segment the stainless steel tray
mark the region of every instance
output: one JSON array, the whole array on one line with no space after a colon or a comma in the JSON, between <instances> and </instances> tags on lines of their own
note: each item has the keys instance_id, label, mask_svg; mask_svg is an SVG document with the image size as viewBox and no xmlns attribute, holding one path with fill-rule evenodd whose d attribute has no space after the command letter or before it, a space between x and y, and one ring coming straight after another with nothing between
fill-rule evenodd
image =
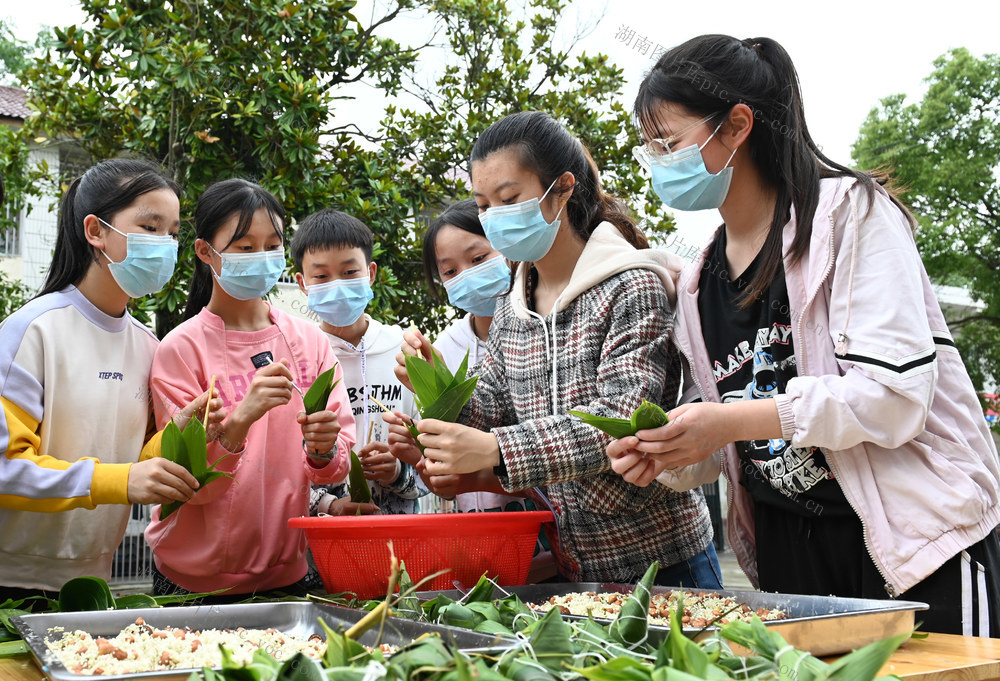
<instances>
[{"instance_id":1,"label":"stainless steel tray","mask_svg":"<svg viewBox=\"0 0 1000 681\"><path fill-rule=\"evenodd\" d=\"M780 632L791 645L818 656L845 653L875 641L913 631L916 611L929 609L926 603L895 600L880 600L800 595L750 591L737 591L683 588L693 593L716 593L731 598L752 608L780 608L789 615L787 619L764 622L769 629ZM554 596L577 592L631 593L635 585L606 583L546 583L525 586L495 587L494 598L516 593L524 603L540 603ZM649 625L649 640L657 644L666 637L670 627ZM426 598L442 593L455 600L460 600L464 592L456 591L420 592L419 597ZM653 593L667 593L680 587L653 586Z\"/></svg>"},{"instance_id":2,"label":"stainless steel tray","mask_svg":"<svg viewBox=\"0 0 1000 681\"><path fill-rule=\"evenodd\" d=\"M175 607L28 615L11 618L12 622L26 642L41 670L53 681L81 681L85 679L155 679L159 681L180 681L190 676L191 668L128 674L92 676L71 673L48 649L45 640L51 627L61 627L67 631L82 630L94 636L113 637L141 616L153 627L189 627L193 629L262 629L273 628L297 636L325 635L318 620L322 618L334 631L348 628L362 618L367 612L309 602L278 602L211 606ZM438 633L446 644L458 649L495 649L509 646L511 641L467 630L416 622L393 617L387 619L380 642L401 647L424 633ZM378 635L377 628L366 632L359 640L363 645L374 646Z\"/></svg>"}]
</instances>

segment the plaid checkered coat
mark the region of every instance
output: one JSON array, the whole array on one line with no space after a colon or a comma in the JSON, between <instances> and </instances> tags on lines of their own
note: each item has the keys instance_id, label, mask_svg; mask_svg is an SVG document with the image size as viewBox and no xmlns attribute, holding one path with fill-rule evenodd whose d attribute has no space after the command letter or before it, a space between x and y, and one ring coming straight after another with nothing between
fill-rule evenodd
<instances>
[{"instance_id":1,"label":"plaid checkered coat","mask_svg":"<svg viewBox=\"0 0 1000 681\"><path fill-rule=\"evenodd\" d=\"M487 354L475 371L480 377L475 393L458 420L497 435L503 463L496 470L505 489L524 492L544 509L546 496L557 517L558 535L550 537L562 576L577 581L632 582L639 578L654 559L666 567L702 552L713 537L709 514L700 490L677 493L657 483L644 488L627 483L611 469L605 449L611 438L565 413L574 408L603 416L628 417L644 398L670 409L677 401L681 362L669 338L673 314L667 296L677 264L663 251L633 249L610 223L603 223L591 236L570 283L555 305L555 317L532 317L525 304L525 264L520 267L511 293L499 301L490 331Z\"/></svg>"}]
</instances>

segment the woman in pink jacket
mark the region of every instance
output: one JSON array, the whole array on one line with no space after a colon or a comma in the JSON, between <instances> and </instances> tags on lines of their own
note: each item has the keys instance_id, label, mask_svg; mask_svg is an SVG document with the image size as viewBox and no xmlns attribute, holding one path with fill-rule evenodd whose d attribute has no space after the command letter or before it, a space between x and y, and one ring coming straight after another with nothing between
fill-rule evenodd
<instances>
[{"instance_id":1,"label":"woman in pink jacket","mask_svg":"<svg viewBox=\"0 0 1000 681\"><path fill-rule=\"evenodd\" d=\"M157 422L163 425L177 408L206 391L214 375L227 415L219 427L210 430L209 463L222 459L217 468L233 475L210 483L165 520L156 509L145 535L155 555L154 593L225 590L230 600L268 592L300 592L307 569L305 536L287 527L288 518L307 515L311 483L339 483L349 471L349 452L356 440L353 417L343 385L335 387L325 410L306 416L299 390L304 392L320 373L335 365L336 359L324 334L314 324L287 316L261 299L273 288L286 265L283 243L284 211L277 199L263 188L246 180L232 179L213 184L200 196L195 214L197 262L184 322L165 337L155 353L150 379ZM334 380L342 376L338 366Z\"/></svg>"},{"instance_id":2,"label":"woman in pink jacket","mask_svg":"<svg viewBox=\"0 0 1000 681\"><path fill-rule=\"evenodd\" d=\"M729 536L744 571L762 590L866 598L900 597L929 603L930 611L918 615L924 630L1000 637L1000 543L994 530L1000 521L1000 465L972 386L915 248L912 215L884 186L886 178L849 169L824 156L806 128L796 72L786 51L773 40L712 35L695 38L665 53L641 84L635 108L645 142L634 153L651 174L653 189L667 205L680 210L718 209L724 222L709 245L682 275L678 287L676 341L688 368L685 404L671 411L669 425L614 442L607 448L615 469L631 482L688 488L717 477L721 466L729 481Z\"/></svg>"}]
</instances>

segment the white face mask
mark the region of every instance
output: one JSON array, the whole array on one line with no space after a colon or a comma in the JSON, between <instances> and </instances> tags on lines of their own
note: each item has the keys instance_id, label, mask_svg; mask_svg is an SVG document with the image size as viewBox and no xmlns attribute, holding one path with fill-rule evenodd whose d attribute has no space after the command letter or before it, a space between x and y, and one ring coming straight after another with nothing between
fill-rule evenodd
<instances>
[{"instance_id":1,"label":"white face mask","mask_svg":"<svg viewBox=\"0 0 1000 681\"><path fill-rule=\"evenodd\" d=\"M559 216L563 210L561 206L553 222L547 224L541 211L540 205L559 178L552 183L540 199L534 198L507 206L492 207L479 215L484 231L492 246L510 261L521 262L534 262L544 257L550 249L556 237L560 224Z\"/></svg>"},{"instance_id":2,"label":"white face mask","mask_svg":"<svg viewBox=\"0 0 1000 681\"><path fill-rule=\"evenodd\" d=\"M126 256L121 262L115 262L104 251L100 251L109 261L109 270L122 291L132 298L139 298L160 291L171 278L175 268L178 250L178 241L171 236L137 233L124 233L99 217L98 219L102 224L126 238Z\"/></svg>"},{"instance_id":3,"label":"white face mask","mask_svg":"<svg viewBox=\"0 0 1000 681\"><path fill-rule=\"evenodd\" d=\"M285 269L286 265L284 250L253 252L255 253L220 253L210 246L211 250L219 255L222 261L221 273L217 274L213 271L213 275L224 291L232 297L239 300L249 300L265 296L277 283Z\"/></svg>"}]
</instances>

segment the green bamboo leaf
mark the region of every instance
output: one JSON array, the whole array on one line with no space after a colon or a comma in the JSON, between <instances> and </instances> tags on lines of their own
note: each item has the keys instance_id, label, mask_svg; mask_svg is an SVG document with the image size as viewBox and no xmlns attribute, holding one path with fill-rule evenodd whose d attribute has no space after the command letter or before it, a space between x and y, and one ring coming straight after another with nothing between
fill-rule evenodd
<instances>
[{"instance_id":1,"label":"green bamboo leaf","mask_svg":"<svg viewBox=\"0 0 1000 681\"><path fill-rule=\"evenodd\" d=\"M479 579L474 587L468 592L463 600L467 604L479 602L482 603L489 603L493 600L494 586L494 582L489 578L488 573L484 573Z\"/></svg>"},{"instance_id":2,"label":"green bamboo leaf","mask_svg":"<svg viewBox=\"0 0 1000 681\"><path fill-rule=\"evenodd\" d=\"M414 439L418 447L423 454L425 448L419 441L420 432L415 425L411 423L407 423L406 426L409 432Z\"/></svg>"},{"instance_id":3,"label":"green bamboo leaf","mask_svg":"<svg viewBox=\"0 0 1000 681\"><path fill-rule=\"evenodd\" d=\"M350 455L351 466L349 476L349 485L350 501L358 503L366 503L371 501L371 492L358 455L351 449Z\"/></svg>"},{"instance_id":4,"label":"green bamboo leaf","mask_svg":"<svg viewBox=\"0 0 1000 681\"><path fill-rule=\"evenodd\" d=\"M157 601L149 594L131 594L114 599L114 607L119 610L128 609L134 609L152 607L158 607Z\"/></svg>"},{"instance_id":5,"label":"green bamboo leaf","mask_svg":"<svg viewBox=\"0 0 1000 681\"><path fill-rule=\"evenodd\" d=\"M611 639L627 647L631 648L645 642L648 629L648 615L652 586L658 571L658 562L654 561L640 580L612 623L609 631Z\"/></svg>"},{"instance_id":6,"label":"green bamboo leaf","mask_svg":"<svg viewBox=\"0 0 1000 681\"><path fill-rule=\"evenodd\" d=\"M469 351L467 351L454 375L457 382L461 383L466 380L469 358Z\"/></svg>"},{"instance_id":7,"label":"green bamboo leaf","mask_svg":"<svg viewBox=\"0 0 1000 681\"><path fill-rule=\"evenodd\" d=\"M400 561L400 566L399 589L400 597L394 608L394 613L398 616L403 617L408 619L419 620L423 612L419 599L413 594L415 590L415 586L406 569L404 561Z\"/></svg>"},{"instance_id":8,"label":"green bamboo leaf","mask_svg":"<svg viewBox=\"0 0 1000 681\"><path fill-rule=\"evenodd\" d=\"M598 416L576 410L568 410L569 414L578 418L586 424L602 431L614 438L619 439L630 435L634 435L635 431L630 420L626 419Z\"/></svg>"},{"instance_id":9,"label":"green bamboo leaf","mask_svg":"<svg viewBox=\"0 0 1000 681\"><path fill-rule=\"evenodd\" d=\"M586 424L596 428L617 439L635 434L641 430L659 427L669 422L667 415L659 406L644 399L628 419L599 416L576 410L571 410L567 413L580 419Z\"/></svg>"},{"instance_id":10,"label":"green bamboo leaf","mask_svg":"<svg viewBox=\"0 0 1000 681\"><path fill-rule=\"evenodd\" d=\"M160 510L160 519L162 520L168 517L179 509L182 503L178 501L173 501L161 505Z\"/></svg>"},{"instance_id":11,"label":"green bamboo leaf","mask_svg":"<svg viewBox=\"0 0 1000 681\"><path fill-rule=\"evenodd\" d=\"M16 641L12 641L0 643L0 659L16 657L28 655L30 651L26 643L20 639Z\"/></svg>"},{"instance_id":12,"label":"green bamboo leaf","mask_svg":"<svg viewBox=\"0 0 1000 681\"><path fill-rule=\"evenodd\" d=\"M438 395L443 394L448 388L452 386L455 380L454 375L443 361L435 361L433 366L436 388Z\"/></svg>"},{"instance_id":13,"label":"green bamboo leaf","mask_svg":"<svg viewBox=\"0 0 1000 681\"><path fill-rule=\"evenodd\" d=\"M847 655L840 658L828 666L828 679L833 680L853 681L857 679L873 679L895 651L908 639L908 633L874 642Z\"/></svg>"},{"instance_id":14,"label":"green bamboo leaf","mask_svg":"<svg viewBox=\"0 0 1000 681\"><path fill-rule=\"evenodd\" d=\"M625 657L618 657L594 666L583 668L569 667L575 672L592 681L650 681L652 677L652 667L634 659Z\"/></svg>"},{"instance_id":15,"label":"green bamboo leaf","mask_svg":"<svg viewBox=\"0 0 1000 681\"><path fill-rule=\"evenodd\" d=\"M630 420L631 425L635 432L656 428L667 424L669 420L665 412L660 406L643 399L642 403L632 414Z\"/></svg>"},{"instance_id":16,"label":"green bamboo leaf","mask_svg":"<svg viewBox=\"0 0 1000 681\"><path fill-rule=\"evenodd\" d=\"M114 599L108 584L102 579L96 577L86 576L72 579L66 582L59 591L59 609L63 612L86 611L101 611L110 609L114 607Z\"/></svg>"},{"instance_id":17,"label":"green bamboo leaf","mask_svg":"<svg viewBox=\"0 0 1000 681\"><path fill-rule=\"evenodd\" d=\"M433 404L429 405L421 412L421 417L429 419L436 419L449 422L454 422L460 414L462 409L471 397L478 381L478 377L474 377L461 384L451 388L439 397Z\"/></svg>"},{"instance_id":18,"label":"green bamboo leaf","mask_svg":"<svg viewBox=\"0 0 1000 681\"><path fill-rule=\"evenodd\" d=\"M283 663L275 677L276 681L326 681L326 677L322 669L317 662L300 651Z\"/></svg>"},{"instance_id":19,"label":"green bamboo leaf","mask_svg":"<svg viewBox=\"0 0 1000 681\"><path fill-rule=\"evenodd\" d=\"M182 434L183 445L186 449L189 465L189 469L193 476L201 482L207 471L207 446L205 430L200 420L192 417L188 422Z\"/></svg>"},{"instance_id":20,"label":"green bamboo leaf","mask_svg":"<svg viewBox=\"0 0 1000 681\"><path fill-rule=\"evenodd\" d=\"M513 636L514 632L509 628L497 621L486 619L474 628L474 631L497 636Z\"/></svg>"},{"instance_id":21,"label":"green bamboo leaf","mask_svg":"<svg viewBox=\"0 0 1000 681\"><path fill-rule=\"evenodd\" d=\"M499 613L495 605L491 602L470 602L466 601L466 607L478 615L486 620L493 621L499 623L500 619Z\"/></svg>"},{"instance_id":22,"label":"green bamboo leaf","mask_svg":"<svg viewBox=\"0 0 1000 681\"><path fill-rule=\"evenodd\" d=\"M190 464L182 434L176 423L171 420L164 429L161 441L161 456L175 462L187 469L190 470Z\"/></svg>"},{"instance_id":23,"label":"green bamboo leaf","mask_svg":"<svg viewBox=\"0 0 1000 681\"><path fill-rule=\"evenodd\" d=\"M406 356L405 361L406 370L415 394L421 405L429 405L436 401L440 393L437 386L437 380L435 368L423 358L411 356ZM435 364L443 365L443 361Z\"/></svg>"},{"instance_id":24,"label":"green bamboo leaf","mask_svg":"<svg viewBox=\"0 0 1000 681\"><path fill-rule=\"evenodd\" d=\"M573 647L570 639L571 631L563 619L559 610L554 608L547 612L535 626L529 640L538 662L553 672L560 672L565 670L565 665L573 661Z\"/></svg>"},{"instance_id":25,"label":"green bamboo leaf","mask_svg":"<svg viewBox=\"0 0 1000 681\"><path fill-rule=\"evenodd\" d=\"M513 630L516 628L519 631L526 627L534 615L533 611L526 605L522 601L517 594L512 594L497 601L498 612L500 616L500 622L505 626Z\"/></svg>"},{"instance_id":26,"label":"green bamboo leaf","mask_svg":"<svg viewBox=\"0 0 1000 681\"><path fill-rule=\"evenodd\" d=\"M303 400L305 408L307 414L312 414L326 409L329 399L329 397L339 380L335 383L333 379L338 364L334 364L331 368L321 373L316 379L304 395Z\"/></svg>"},{"instance_id":27,"label":"green bamboo leaf","mask_svg":"<svg viewBox=\"0 0 1000 681\"><path fill-rule=\"evenodd\" d=\"M14 626L10 621L10 618L13 617L31 614L30 611L18 608L2 608L0 611L0 622L3 628L0 628L0 636L7 633L16 638L19 638L19 634Z\"/></svg>"},{"instance_id":28,"label":"green bamboo leaf","mask_svg":"<svg viewBox=\"0 0 1000 681\"><path fill-rule=\"evenodd\" d=\"M462 603L455 602L441 608L440 613L441 621L445 624L452 626L467 628L473 628L484 619L474 611Z\"/></svg>"}]
</instances>

